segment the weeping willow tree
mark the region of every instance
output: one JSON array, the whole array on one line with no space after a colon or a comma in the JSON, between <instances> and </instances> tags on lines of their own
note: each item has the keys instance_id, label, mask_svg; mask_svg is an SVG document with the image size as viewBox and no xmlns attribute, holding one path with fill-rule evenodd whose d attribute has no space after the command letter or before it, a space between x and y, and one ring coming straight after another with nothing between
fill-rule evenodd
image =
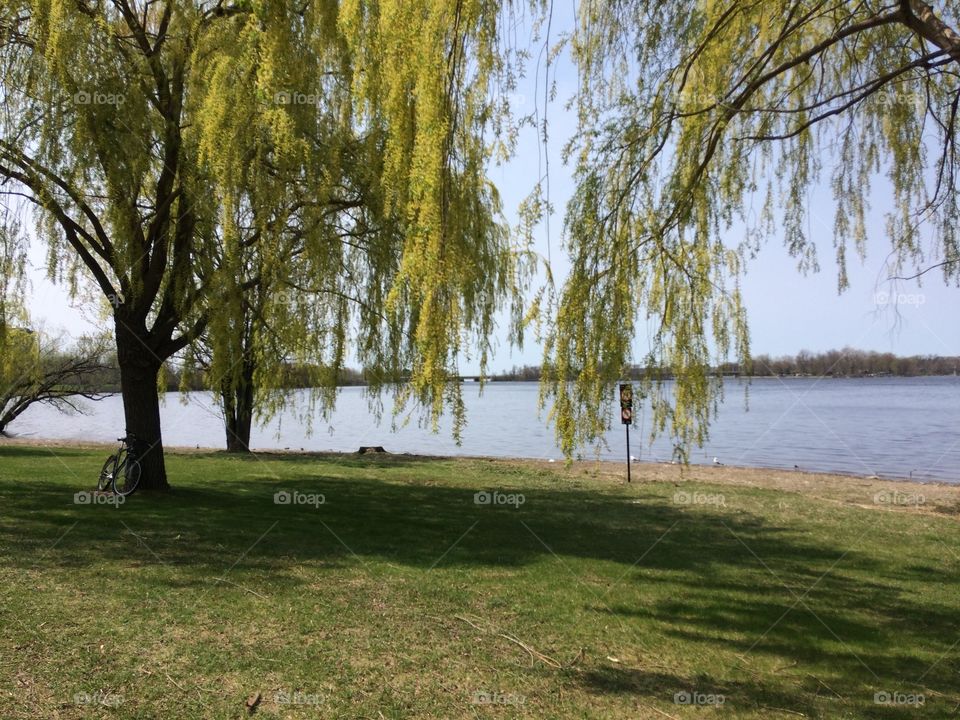
<instances>
[{"instance_id":1,"label":"weeping willow tree","mask_svg":"<svg viewBox=\"0 0 960 720\"><path fill-rule=\"evenodd\" d=\"M510 82L512 57L497 44L496 3L394 3L369 6L363 3L334 4L280 41L270 25L248 23L234 48L214 68L201 118L206 127L202 155L210 158L221 195L221 222L230 250L216 269L231 279L200 343L209 362L206 373L220 396L226 420L228 450L247 450L253 416L265 421L284 404L283 370L291 365L306 369L325 411L331 409L348 348L365 369L371 393L377 396L388 385L398 393L399 408L410 399L423 406L435 425L446 403L453 411L456 431L465 422L455 361L467 348L476 350L485 368L497 306L510 294L517 304L522 278L499 217L499 199L484 175L493 147L481 135L485 128L502 137L508 110L492 91Z\"/></svg>"},{"instance_id":2,"label":"weeping willow tree","mask_svg":"<svg viewBox=\"0 0 960 720\"><path fill-rule=\"evenodd\" d=\"M266 421L288 401L288 369L305 370L299 374L318 394L324 409L332 408L348 347L369 366L373 392L383 389L383 380L400 378L402 365L416 350L408 340L401 318L384 311L403 251L402 222L383 211L378 178L383 146L369 138L351 140L349 127L312 144L324 151L317 170L298 168L282 175L282 188L277 188L276 163L257 161L244 166L240 184L224 184L235 192L226 204L237 209L224 219L234 250L215 267L228 278L205 333L194 346L193 354L220 401L225 420L227 450L248 451L253 420ZM480 232L497 232L492 216L477 218ZM317 187L320 174L337 173L327 187ZM268 176L257 179L251 176L265 166L272 168ZM500 270L493 266L491 278L496 279ZM488 268L495 258L484 257Z\"/></svg>"},{"instance_id":3,"label":"weeping willow tree","mask_svg":"<svg viewBox=\"0 0 960 720\"><path fill-rule=\"evenodd\" d=\"M325 399L332 404L337 371L343 362L355 309L368 301L382 312L357 324L362 335L396 334L396 327L384 327L382 308L403 250L399 222L385 213L381 197L383 139L387 127L358 127L351 77L350 50L339 27L334 4L279 43L275 32L264 23L247 23L230 52L223 54L209 78L208 101L201 110L205 141L201 150L214 169L226 253L209 259L201 273L221 273L225 279L214 313L195 350L224 411L228 451L247 451L254 414L266 420L284 400L280 385L284 368L297 362L316 371L310 383L326 390ZM284 63L283 58L297 56L297 64Z\"/></svg>"},{"instance_id":4,"label":"weeping willow tree","mask_svg":"<svg viewBox=\"0 0 960 720\"><path fill-rule=\"evenodd\" d=\"M949 284L960 280L955 128L960 92L960 39L954 29L960 2L826 2L819 0L656 2L583 0L570 46L580 74L577 106L581 131L568 150L576 165L576 191L566 215L566 235L574 266L556 304L556 324L548 335L545 369L552 373L545 391L555 396L556 425L566 451L596 439L606 427L610 385L631 361L634 337L646 331L649 347L646 366L671 370L676 382L668 386L655 370L644 377L642 390L654 407L654 432L669 431L681 455L694 442L702 442L722 387L709 368L732 355L748 364L748 328L738 287L744 264L767 238L781 238L802 269L817 268L816 246L809 234L811 189L828 184L834 196L833 248L839 269L839 290L847 286L847 254L865 252L871 182L882 176L892 276L938 270Z\"/></svg>"},{"instance_id":5,"label":"weeping willow tree","mask_svg":"<svg viewBox=\"0 0 960 720\"><path fill-rule=\"evenodd\" d=\"M203 338L210 361L206 376L216 383L227 422L228 449L246 449L253 413L266 420L286 398L277 386L284 367L292 363L313 370L309 383L321 389L325 409L330 407L348 346L367 369L375 392L407 366L422 384L420 397L437 416L458 348L435 333L457 340L461 328L475 328L479 346L487 347L493 308L508 289L510 260L502 228L496 223L497 197L483 179L488 150L474 133L487 122L479 114L489 112L486 77L504 72L500 59L490 54L482 77L453 51L466 52L474 40L455 19L464 9L441 2L431 6L382 6L380 15L371 15L360 5L346 6L283 40L292 47L278 50L269 27L247 27L241 41L214 71L203 117L211 142L203 148L216 162L217 187L223 189L221 221L233 251L225 258L231 283ZM274 93L267 104L244 88L263 86L269 76ZM363 64L364 79L355 78L347 56ZM428 354L437 371L414 368ZM375 76L382 58L393 65L382 69L391 82ZM430 37L417 53L413 33ZM299 61L293 66L275 59L295 54ZM320 44L307 39L325 32L330 34ZM441 265L423 268L437 253ZM457 257L462 267L443 267ZM400 95L389 96L394 83Z\"/></svg>"},{"instance_id":6,"label":"weeping willow tree","mask_svg":"<svg viewBox=\"0 0 960 720\"><path fill-rule=\"evenodd\" d=\"M49 245L50 273L76 290L89 278L112 307L126 424L137 440L145 488L166 488L156 381L163 361L188 347L209 330L217 357L214 370L234 384L238 347L230 344L247 292L259 287L269 327L283 329L288 353L310 344L333 363L340 361L351 317L362 361L404 362L412 374L407 393L437 416L448 402L459 408L458 391L449 382L468 340L477 340L483 361L495 311L511 289L511 256L496 216L497 200L483 173L489 154L483 131L496 124L488 87L504 69L495 47L500 6L494 2L281 0L240 0L236 2L8 0L0 7L0 74L4 104L0 132L0 174L6 191L31 201L40 233ZM354 160L364 188L374 188L370 211L397 229L354 247L347 241L358 225L334 209L351 194L342 184L349 149L367 148ZM280 303L281 279L309 279L311 291L346 288L366 300L369 310L326 292L324 302Z\"/></svg>"}]
</instances>

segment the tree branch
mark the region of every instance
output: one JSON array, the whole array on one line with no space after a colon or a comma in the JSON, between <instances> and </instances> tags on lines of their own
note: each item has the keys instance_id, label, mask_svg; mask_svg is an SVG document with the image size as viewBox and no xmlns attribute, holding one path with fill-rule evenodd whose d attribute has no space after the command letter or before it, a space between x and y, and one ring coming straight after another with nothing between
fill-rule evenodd
<instances>
[{"instance_id":1,"label":"tree branch","mask_svg":"<svg viewBox=\"0 0 960 720\"><path fill-rule=\"evenodd\" d=\"M932 7L921 0L900 0L899 4L904 24L920 36L951 55L955 62L960 63L960 37L955 31L936 15Z\"/></svg>"},{"instance_id":2,"label":"tree branch","mask_svg":"<svg viewBox=\"0 0 960 720\"><path fill-rule=\"evenodd\" d=\"M892 276L888 277L888 280L910 281L918 278L933 270L940 268L947 267L955 264L960 263L960 258L954 258L933 265L911 276Z\"/></svg>"}]
</instances>

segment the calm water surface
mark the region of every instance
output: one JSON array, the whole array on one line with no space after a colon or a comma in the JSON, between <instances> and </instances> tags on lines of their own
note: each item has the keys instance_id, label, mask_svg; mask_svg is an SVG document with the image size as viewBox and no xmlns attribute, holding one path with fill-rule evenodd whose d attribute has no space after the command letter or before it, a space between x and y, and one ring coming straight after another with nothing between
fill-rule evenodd
<instances>
[{"instance_id":1,"label":"calm water surface","mask_svg":"<svg viewBox=\"0 0 960 720\"><path fill-rule=\"evenodd\" d=\"M729 381L725 400L705 446L692 452L691 461L710 464L715 456L723 464L807 470L960 482L960 377L926 378L820 379L812 378L756 379L749 387L749 412L744 409L743 384ZM478 386L464 386L468 420L461 447L452 440L449 421L442 423L439 435L418 426L416 417L396 431L392 430L389 409L380 423L371 412L363 388L343 388L329 423L314 415L312 432L308 432L306 393L299 393L300 404L253 431L253 448L355 451L360 445L383 445L388 451L444 455L469 455L562 459L551 429L537 410L538 386L534 383L490 383L480 396ZM98 402L85 402L88 415L66 415L46 406L33 406L10 429L14 434L42 439L111 442L121 434L124 426L120 397L112 396ZM161 408L165 444L182 446L224 447L223 420L209 393L169 393ZM642 461L669 461L673 452L669 440L641 441L650 427L649 417L639 414L631 434L631 453ZM625 456L623 427L617 424L607 436L608 446L600 451L601 459L622 460Z\"/></svg>"}]
</instances>

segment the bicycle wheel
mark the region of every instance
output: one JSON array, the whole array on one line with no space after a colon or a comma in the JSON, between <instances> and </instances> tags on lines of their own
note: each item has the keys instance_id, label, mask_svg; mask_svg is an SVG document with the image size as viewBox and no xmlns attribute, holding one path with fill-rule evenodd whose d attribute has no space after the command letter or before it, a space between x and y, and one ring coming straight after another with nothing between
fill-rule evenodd
<instances>
[{"instance_id":1,"label":"bicycle wheel","mask_svg":"<svg viewBox=\"0 0 960 720\"><path fill-rule=\"evenodd\" d=\"M116 467L117 455L111 455L106 460L100 473L97 485L97 491L106 491L111 489L113 484L116 473Z\"/></svg>"},{"instance_id":2,"label":"bicycle wheel","mask_svg":"<svg viewBox=\"0 0 960 720\"><path fill-rule=\"evenodd\" d=\"M118 466L114 478L113 488L115 493L122 496L127 496L133 493L136 489L139 483L141 475L141 466L137 460L131 460L128 455Z\"/></svg>"}]
</instances>

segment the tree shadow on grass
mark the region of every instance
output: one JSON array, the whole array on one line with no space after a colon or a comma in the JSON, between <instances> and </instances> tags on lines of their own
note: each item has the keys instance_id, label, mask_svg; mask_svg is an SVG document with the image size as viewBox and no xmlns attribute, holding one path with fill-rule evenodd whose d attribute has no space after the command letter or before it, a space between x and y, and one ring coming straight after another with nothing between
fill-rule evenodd
<instances>
[{"instance_id":1,"label":"tree shadow on grass","mask_svg":"<svg viewBox=\"0 0 960 720\"><path fill-rule=\"evenodd\" d=\"M859 704L864 717L908 717L917 707L875 704L874 693L927 694L923 717L957 717L960 653L955 653L960 616L957 572L940 569L934 577L925 565L894 568L883 566L862 553L847 553L839 547L831 562L812 561L805 552L796 557L771 553L777 546L763 543L753 536L744 536L750 551L739 542L734 545L715 544L715 552L726 555L731 567L756 568L756 573L729 574L723 578L699 576L695 579L671 577L672 596L641 607L613 603L588 609L656 628L682 645L719 648L743 661L736 663L750 674L755 661L791 659L763 688L726 688L707 677L700 685L702 692L717 692L770 707L786 707L812 717L822 716L809 702L818 693L843 703ZM587 685L597 692L612 692L652 678L614 671L584 678ZM921 601L900 583L906 581L916 586L933 581L947 589L940 601ZM691 689L682 683L663 686L663 694ZM650 564L651 569L671 570L662 556ZM634 583L650 582L639 570L629 578ZM796 694L796 703L784 705L784 694ZM724 519L723 523L739 534L740 530ZM724 668L717 668L719 677L729 676ZM712 524L706 518L699 529Z\"/></svg>"},{"instance_id":2,"label":"tree shadow on grass","mask_svg":"<svg viewBox=\"0 0 960 720\"><path fill-rule=\"evenodd\" d=\"M779 708L788 708L795 713L799 712L808 717L815 717L819 714L816 705L807 698L753 679L733 681L717 679L708 674L690 678L667 672L605 665L581 674L581 682L593 692L603 694L628 694L647 697L676 705L678 709L687 706L707 711L714 710L723 714L724 709L772 711Z\"/></svg>"}]
</instances>

